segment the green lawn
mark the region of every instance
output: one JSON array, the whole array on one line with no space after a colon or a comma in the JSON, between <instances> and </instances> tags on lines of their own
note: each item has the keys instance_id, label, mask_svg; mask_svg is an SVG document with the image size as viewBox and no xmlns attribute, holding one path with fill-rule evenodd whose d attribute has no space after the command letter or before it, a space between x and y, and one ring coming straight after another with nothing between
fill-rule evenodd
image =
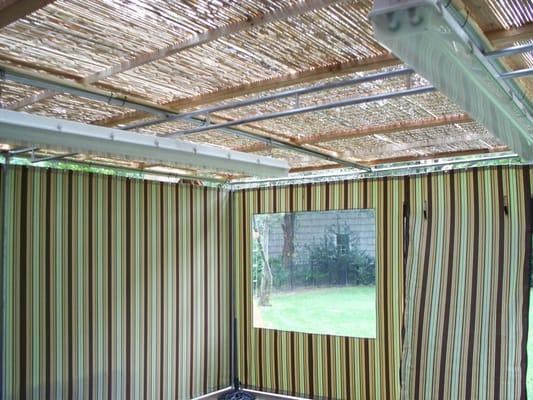
<instances>
[{"instance_id":1,"label":"green lawn","mask_svg":"<svg viewBox=\"0 0 533 400\"><path fill-rule=\"evenodd\" d=\"M259 327L283 330L336 335L343 336L376 337L376 310L375 287L357 286L353 287L340 287L300 290L288 293L279 293L272 296L271 301L272 305L268 307L259 307L254 301L254 326Z\"/></svg>"}]
</instances>

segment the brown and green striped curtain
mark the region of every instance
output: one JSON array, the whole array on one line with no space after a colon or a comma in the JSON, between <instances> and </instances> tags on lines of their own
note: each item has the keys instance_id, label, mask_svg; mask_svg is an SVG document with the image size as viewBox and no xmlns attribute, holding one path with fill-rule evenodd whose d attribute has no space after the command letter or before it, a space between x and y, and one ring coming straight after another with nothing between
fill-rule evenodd
<instances>
[{"instance_id":1,"label":"brown and green striped curtain","mask_svg":"<svg viewBox=\"0 0 533 400\"><path fill-rule=\"evenodd\" d=\"M239 377L244 387L286 394L314 398L343 399L397 399L400 391L399 373L401 354L401 336L403 301L403 238L402 205L405 182L403 178L389 179L351 181L245 190L234 193L234 217L237 228L235 244L237 279L237 314L239 322L238 337ZM354 208L374 208L376 213L376 230L377 304L378 316L377 339L329 336L253 328L252 315L251 258L251 223L253 214L295 211L315 211Z\"/></svg>"},{"instance_id":2,"label":"brown and green striped curtain","mask_svg":"<svg viewBox=\"0 0 533 400\"><path fill-rule=\"evenodd\" d=\"M405 338L402 362L402 399L525 399L527 320L529 293L529 259L531 252L531 171L528 167L518 168L499 167L490 169L476 169L413 179L410 184L411 214L411 230L408 262L405 275L406 281Z\"/></svg>"},{"instance_id":3,"label":"brown and green striped curtain","mask_svg":"<svg viewBox=\"0 0 533 400\"><path fill-rule=\"evenodd\" d=\"M1 386L3 398L30 399L94 398L105 399L139 398L144 399L191 398L229 385L229 303L228 192L215 189L136 180L68 171L12 167L9 178L7 210L7 264L4 273L4 334Z\"/></svg>"},{"instance_id":4,"label":"brown and green striped curtain","mask_svg":"<svg viewBox=\"0 0 533 400\"><path fill-rule=\"evenodd\" d=\"M344 399L508 399L523 398L525 379L525 349L527 337L528 269L526 265L531 225L530 195L532 170L528 167L497 167L412 177L375 179L245 190L234 193L236 236L237 299L239 366L239 377L245 387L313 398ZM311 211L374 207L377 220L377 297L378 323L376 339L362 339L252 328L251 247L251 222L253 214L292 211Z\"/></svg>"},{"instance_id":5,"label":"brown and green striped curtain","mask_svg":"<svg viewBox=\"0 0 533 400\"><path fill-rule=\"evenodd\" d=\"M242 190L233 193L236 300L238 324L238 376L245 387L313 398L349 399L524 398L528 290L526 266L531 226L530 204L532 173L529 167L497 167L414 177L388 178ZM230 303L229 192L218 189L161 183L68 171L13 167L8 180L7 207L7 263L3 276L3 353L0 389L4 398L190 398L230 385L229 351ZM374 208L376 216L378 338L360 339L252 328L251 247L251 220L254 213Z\"/></svg>"}]
</instances>

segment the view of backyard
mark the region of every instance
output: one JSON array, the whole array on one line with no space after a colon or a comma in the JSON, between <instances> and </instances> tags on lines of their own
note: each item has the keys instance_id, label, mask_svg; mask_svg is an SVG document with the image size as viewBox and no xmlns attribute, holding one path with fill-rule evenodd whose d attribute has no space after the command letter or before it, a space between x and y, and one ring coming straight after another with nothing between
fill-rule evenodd
<instances>
[{"instance_id":1,"label":"view of backyard","mask_svg":"<svg viewBox=\"0 0 533 400\"><path fill-rule=\"evenodd\" d=\"M286 293L278 293L272 296L270 307L260 307L254 301L254 325L266 328L273 328L288 331L301 331L309 333L327 334L342 336L352 336L355 331L358 337L376 337L375 286L350 286L342 287L307 289Z\"/></svg>"},{"instance_id":2,"label":"view of backyard","mask_svg":"<svg viewBox=\"0 0 533 400\"><path fill-rule=\"evenodd\" d=\"M255 215L253 223L253 258L252 281L254 297L254 327L320 334L372 338L376 337L376 296L375 283L376 279L375 252L375 222L373 210L353 210Z\"/></svg>"}]
</instances>

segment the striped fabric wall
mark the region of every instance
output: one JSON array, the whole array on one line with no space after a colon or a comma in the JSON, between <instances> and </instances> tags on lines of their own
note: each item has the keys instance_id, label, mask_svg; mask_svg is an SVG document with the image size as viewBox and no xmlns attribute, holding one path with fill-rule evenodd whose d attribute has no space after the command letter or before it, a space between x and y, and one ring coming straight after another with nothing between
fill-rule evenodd
<instances>
[{"instance_id":1,"label":"striped fabric wall","mask_svg":"<svg viewBox=\"0 0 533 400\"><path fill-rule=\"evenodd\" d=\"M4 319L5 332L2 380L0 384L3 398L30 399L94 398L105 399L148 399L191 398L229 385L229 297L228 192L184 185L176 185L65 171L12 167L7 215L9 227L7 262L3 288L6 301Z\"/></svg>"},{"instance_id":2,"label":"striped fabric wall","mask_svg":"<svg viewBox=\"0 0 533 400\"><path fill-rule=\"evenodd\" d=\"M531 171L526 168L505 168L504 167L412 179L410 183L411 213L410 249L406 273L405 341L402 362L402 399L525 399L525 348L527 336L529 289L529 259L531 252Z\"/></svg>"},{"instance_id":3,"label":"striped fabric wall","mask_svg":"<svg viewBox=\"0 0 533 400\"><path fill-rule=\"evenodd\" d=\"M235 244L237 276L237 305L239 349L239 377L245 387L313 398L348 399L399 399L450 399L496 398L494 391L501 392L500 398L519 398L525 382L525 348L527 317L527 291L525 286L527 229L526 200L531 194L531 172L528 167L516 168L499 167L416 177L392 178L245 190L234 193L234 219L237 227ZM251 259L251 221L254 213L339 209L375 208L377 221L377 303L378 317L377 340L304 334L252 328ZM508 216L501 206L504 196L508 199ZM406 300L409 311L403 321L403 309ZM404 215L410 215L409 224L404 227ZM408 260L408 276L403 274ZM412 251L406 252L407 240Z\"/></svg>"},{"instance_id":4,"label":"striped fabric wall","mask_svg":"<svg viewBox=\"0 0 533 400\"><path fill-rule=\"evenodd\" d=\"M245 387L313 398L344 399L393 399L399 396L399 371L401 355L401 339L403 292L402 202L405 184L403 179L382 179L373 181L360 181L293 186L239 191L234 193L234 218L237 229L235 242L237 279L237 305L239 349L239 377ZM287 332L252 328L251 255L251 221L254 213L346 209L351 208L374 208L376 212L377 285L378 315L377 339L365 339Z\"/></svg>"}]
</instances>

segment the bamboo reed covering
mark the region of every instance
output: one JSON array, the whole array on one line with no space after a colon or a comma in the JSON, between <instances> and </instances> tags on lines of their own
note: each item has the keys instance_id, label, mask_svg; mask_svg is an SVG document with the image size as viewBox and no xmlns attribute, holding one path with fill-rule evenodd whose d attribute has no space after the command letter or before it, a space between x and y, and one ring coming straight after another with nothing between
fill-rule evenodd
<instances>
[{"instance_id":1,"label":"bamboo reed covering","mask_svg":"<svg viewBox=\"0 0 533 400\"><path fill-rule=\"evenodd\" d=\"M184 111L276 93L282 91L402 68L374 38L367 16L373 1L332 0L278 1L245 0L232 2L198 1L194 2L136 1L58 0L0 29L0 62L103 89L115 94L135 96ZM435 92L268 120L237 127L248 132L289 141L350 160L392 159L396 156L423 156L460 151L480 150L493 151L504 146L488 132L465 117L460 122L427 127L422 123L431 119L462 114L462 110L440 93ZM57 94L0 79L0 105L6 108L107 126L120 127L152 116L128 109L64 94ZM413 74L315 93L214 113L208 119L214 123L351 98L387 93L431 84L417 74ZM531 9L523 0L511 0L504 4L495 0L485 3L478 0L467 0L464 5L478 26L490 37L506 36L509 29L525 29L533 20ZM184 140L269 155L287 160L292 168L335 165L322 159L283 149L271 149L255 140L218 130L179 137ZM174 121L144 128L138 132L151 135L167 135L197 126L187 121ZM503 65L510 70L531 67L533 63L531 53L502 58ZM360 130L396 124L410 124L410 129L358 134ZM532 79L516 79L529 97L533 94ZM116 159L117 165L147 165L130 160ZM531 39L522 37L506 46L530 43Z\"/></svg>"},{"instance_id":2,"label":"bamboo reed covering","mask_svg":"<svg viewBox=\"0 0 533 400\"><path fill-rule=\"evenodd\" d=\"M39 89L26 85L24 85L8 81L0 81L0 107L2 108L6 107L9 108L9 105L29 96L39 93Z\"/></svg>"}]
</instances>

